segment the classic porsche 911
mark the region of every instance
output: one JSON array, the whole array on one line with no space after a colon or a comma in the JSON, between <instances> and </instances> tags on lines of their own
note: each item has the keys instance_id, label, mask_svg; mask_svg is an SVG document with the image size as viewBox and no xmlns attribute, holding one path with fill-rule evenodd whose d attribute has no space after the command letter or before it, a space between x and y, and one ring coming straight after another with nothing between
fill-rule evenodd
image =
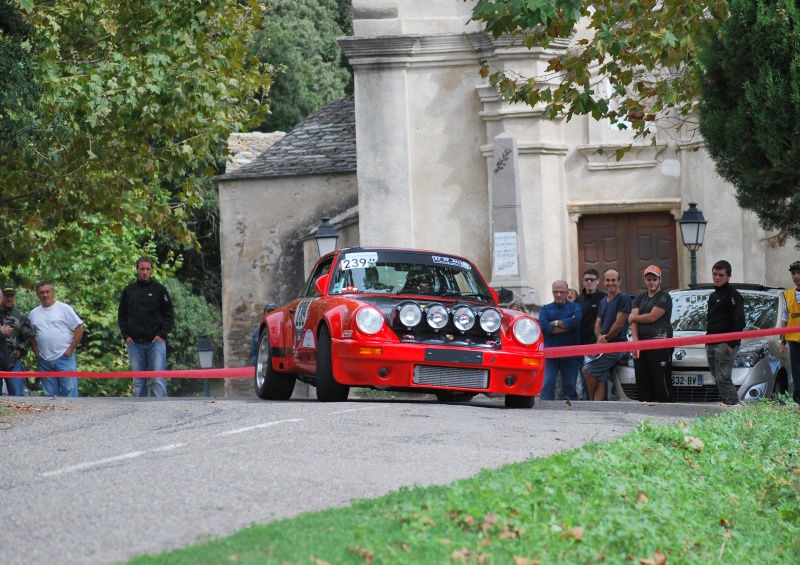
<instances>
[{"instance_id":1,"label":"classic porsche 911","mask_svg":"<svg viewBox=\"0 0 800 565\"><path fill-rule=\"evenodd\" d=\"M497 291L489 287L475 266L463 257L427 251L361 247L335 251L319 259L298 298L263 317L255 373L255 389L260 399L289 400L297 379L316 386L317 398L324 402L346 401L351 387L434 394L440 402L467 401L479 393L504 395L507 408L531 408L542 385L544 366L541 332L537 320L522 313L499 308Z\"/></svg>"}]
</instances>

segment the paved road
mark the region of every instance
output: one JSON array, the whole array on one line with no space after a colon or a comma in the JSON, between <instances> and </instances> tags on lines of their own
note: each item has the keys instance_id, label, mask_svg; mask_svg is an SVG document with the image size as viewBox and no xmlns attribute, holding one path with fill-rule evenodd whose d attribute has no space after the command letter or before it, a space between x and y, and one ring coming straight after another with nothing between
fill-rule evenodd
<instances>
[{"instance_id":1,"label":"paved road","mask_svg":"<svg viewBox=\"0 0 800 565\"><path fill-rule=\"evenodd\" d=\"M114 563L140 553L157 553L205 538L227 535L254 522L264 522L306 511L348 504L351 499L378 496L402 486L440 484L476 474L479 470L578 447L588 440L609 440L629 432L643 419L667 421L720 411L716 405L649 406L631 403L542 402L533 410L506 410L501 399L479 397L467 405L446 405L416 401L356 401L328 405L313 401L268 402L245 399L24 399L26 414L0 417L0 478L4 486L0 507L0 564L51 563Z\"/></svg>"}]
</instances>

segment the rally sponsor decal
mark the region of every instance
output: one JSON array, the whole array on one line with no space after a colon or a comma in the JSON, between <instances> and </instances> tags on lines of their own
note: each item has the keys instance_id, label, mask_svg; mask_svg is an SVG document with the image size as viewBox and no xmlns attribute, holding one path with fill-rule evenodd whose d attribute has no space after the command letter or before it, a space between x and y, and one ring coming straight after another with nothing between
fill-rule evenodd
<instances>
[{"instance_id":1,"label":"rally sponsor decal","mask_svg":"<svg viewBox=\"0 0 800 565\"><path fill-rule=\"evenodd\" d=\"M304 336L302 344L303 348L315 348L315 342L314 338L313 333L310 329L307 329Z\"/></svg>"},{"instance_id":2,"label":"rally sponsor decal","mask_svg":"<svg viewBox=\"0 0 800 565\"><path fill-rule=\"evenodd\" d=\"M433 255L432 258L434 264L440 264L452 266L460 268L466 270L471 270L471 265L465 261L453 257L437 256Z\"/></svg>"}]
</instances>

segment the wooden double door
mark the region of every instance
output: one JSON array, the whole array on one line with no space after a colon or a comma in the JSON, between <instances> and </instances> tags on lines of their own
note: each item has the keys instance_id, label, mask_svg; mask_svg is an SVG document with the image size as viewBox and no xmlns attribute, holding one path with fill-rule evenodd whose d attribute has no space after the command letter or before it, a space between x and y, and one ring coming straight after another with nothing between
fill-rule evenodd
<instances>
[{"instance_id":1,"label":"wooden double door","mask_svg":"<svg viewBox=\"0 0 800 565\"><path fill-rule=\"evenodd\" d=\"M652 263L658 265L662 272L662 286L666 291L678 287L678 272L676 230L675 220L669 212L649 212L645 213L589 215L582 216L578 225L579 265L579 276L588 268L594 268L601 274L601 283L598 289L603 290L602 279L604 271L611 268L618 270L622 278L621 286L623 291L632 294L636 294L646 289L643 277L643 269Z\"/></svg>"}]
</instances>

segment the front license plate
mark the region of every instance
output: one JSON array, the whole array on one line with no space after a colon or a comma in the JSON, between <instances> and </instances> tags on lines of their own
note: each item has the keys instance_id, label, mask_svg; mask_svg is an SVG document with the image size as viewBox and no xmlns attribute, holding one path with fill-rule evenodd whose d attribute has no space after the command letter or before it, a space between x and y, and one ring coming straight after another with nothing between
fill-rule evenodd
<instances>
[{"instance_id":1,"label":"front license plate","mask_svg":"<svg viewBox=\"0 0 800 565\"><path fill-rule=\"evenodd\" d=\"M453 349L425 349L425 362L440 362L466 364L481 365L483 361L483 352L468 351Z\"/></svg>"},{"instance_id":2,"label":"front license plate","mask_svg":"<svg viewBox=\"0 0 800 565\"><path fill-rule=\"evenodd\" d=\"M703 376L699 374L672 374L672 380L673 386L682 386L699 387L703 386Z\"/></svg>"}]
</instances>

